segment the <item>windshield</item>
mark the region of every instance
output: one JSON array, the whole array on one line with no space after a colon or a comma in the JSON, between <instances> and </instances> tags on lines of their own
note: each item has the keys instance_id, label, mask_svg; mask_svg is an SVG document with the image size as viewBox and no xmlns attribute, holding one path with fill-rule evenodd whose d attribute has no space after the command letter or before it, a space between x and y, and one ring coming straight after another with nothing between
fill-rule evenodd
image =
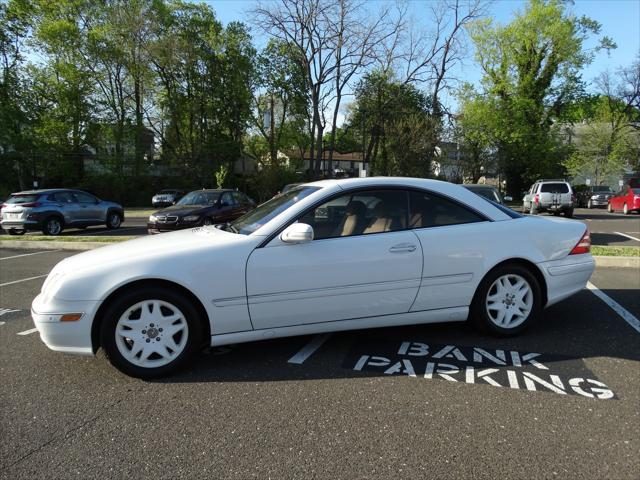
<instances>
[{"instance_id":1,"label":"windshield","mask_svg":"<svg viewBox=\"0 0 640 480\"><path fill-rule=\"evenodd\" d=\"M612 193L612 191L610 187L608 186L594 186L593 188L593 192L604 193Z\"/></svg>"},{"instance_id":2,"label":"windshield","mask_svg":"<svg viewBox=\"0 0 640 480\"><path fill-rule=\"evenodd\" d=\"M255 209L231 223L231 229L237 233L248 235L252 233L278 215L289 208L296 203L319 189L319 187L300 186L292 189L285 193L276 196L264 203L260 205Z\"/></svg>"},{"instance_id":3,"label":"windshield","mask_svg":"<svg viewBox=\"0 0 640 480\"><path fill-rule=\"evenodd\" d=\"M13 195L4 202L7 204L18 204L31 203L37 201L39 194L26 194L24 195Z\"/></svg>"},{"instance_id":4,"label":"windshield","mask_svg":"<svg viewBox=\"0 0 640 480\"><path fill-rule=\"evenodd\" d=\"M177 202L177 205L214 205L219 197L221 192L201 191L195 191L187 194L181 200Z\"/></svg>"}]
</instances>

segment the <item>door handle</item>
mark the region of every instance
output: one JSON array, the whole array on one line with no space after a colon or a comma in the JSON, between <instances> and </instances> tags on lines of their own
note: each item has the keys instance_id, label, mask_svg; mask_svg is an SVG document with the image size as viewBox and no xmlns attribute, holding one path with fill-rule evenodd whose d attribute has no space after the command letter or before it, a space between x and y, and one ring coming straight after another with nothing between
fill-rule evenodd
<instances>
[{"instance_id":1,"label":"door handle","mask_svg":"<svg viewBox=\"0 0 640 480\"><path fill-rule=\"evenodd\" d=\"M394 253L409 253L415 251L417 247L413 244L407 243L401 243L403 244L398 244L393 246L389 248L389 252Z\"/></svg>"}]
</instances>

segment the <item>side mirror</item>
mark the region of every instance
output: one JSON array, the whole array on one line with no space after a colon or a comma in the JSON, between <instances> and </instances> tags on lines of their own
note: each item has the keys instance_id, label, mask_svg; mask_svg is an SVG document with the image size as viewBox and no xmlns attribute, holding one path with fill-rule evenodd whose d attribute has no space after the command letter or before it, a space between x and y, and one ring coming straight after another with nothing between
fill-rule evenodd
<instances>
[{"instance_id":1,"label":"side mirror","mask_svg":"<svg viewBox=\"0 0 640 480\"><path fill-rule=\"evenodd\" d=\"M507 196L503 197L505 199L503 200L509 202L513 201L513 198L511 196Z\"/></svg>"},{"instance_id":2,"label":"side mirror","mask_svg":"<svg viewBox=\"0 0 640 480\"><path fill-rule=\"evenodd\" d=\"M288 227L281 233L280 238L283 242L291 244L307 243L312 241L314 238L314 233L313 229L310 225L303 223L294 223Z\"/></svg>"}]
</instances>

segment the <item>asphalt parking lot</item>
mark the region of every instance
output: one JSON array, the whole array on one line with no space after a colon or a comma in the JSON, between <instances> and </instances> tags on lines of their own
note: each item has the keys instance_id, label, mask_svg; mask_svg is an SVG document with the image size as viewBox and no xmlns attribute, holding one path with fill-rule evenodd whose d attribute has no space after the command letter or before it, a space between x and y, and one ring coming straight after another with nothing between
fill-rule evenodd
<instances>
[{"instance_id":1,"label":"asphalt parking lot","mask_svg":"<svg viewBox=\"0 0 640 480\"><path fill-rule=\"evenodd\" d=\"M544 319L518 338L500 339L481 335L463 323L378 329L311 337L300 337L217 348L199 357L188 370L162 381L148 382L129 378L112 369L102 354L93 359L50 352L33 332L28 308L50 269L72 252L0 250L0 427L0 470L2 478L138 478L145 476L160 478L397 478L401 477L480 478L638 478L640 456L640 272L633 269L597 269L591 280L591 288L545 311Z\"/></svg>"},{"instance_id":2,"label":"asphalt parking lot","mask_svg":"<svg viewBox=\"0 0 640 480\"><path fill-rule=\"evenodd\" d=\"M609 213L604 209L575 209L575 219L582 221L589 226L592 236L593 245L626 246L640 246L640 215L636 214L626 215L619 213ZM62 232L62 236L78 236L147 235L146 224L147 216L134 215L128 214L121 228L117 230L109 230L105 227L99 226L82 229L69 229ZM28 235L41 235L41 232L29 232Z\"/></svg>"}]
</instances>

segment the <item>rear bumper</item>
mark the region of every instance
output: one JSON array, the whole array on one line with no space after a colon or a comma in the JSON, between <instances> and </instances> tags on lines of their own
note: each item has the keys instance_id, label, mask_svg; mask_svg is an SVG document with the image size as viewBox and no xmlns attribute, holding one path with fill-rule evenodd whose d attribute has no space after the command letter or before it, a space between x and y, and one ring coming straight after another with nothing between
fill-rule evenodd
<instances>
[{"instance_id":1,"label":"rear bumper","mask_svg":"<svg viewBox=\"0 0 640 480\"><path fill-rule=\"evenodd\" d=\"M34 299L31 309L32 318L43 342L51 350L80 355L94 355L91 337L91 328L94 316L99 304L99 301L81 301L77 302L59 301L55 299L45 302L41 293ZM66 313L82 313L82 317L78 321L68 322L61 322L60 317Z\"/></svg>"},{"instance_id":2,"label":"rear bumper","mask_svg":"<svg viewBox=\"0 0 640 480\"><path fill-rule=\"evenodd\" d=\"M17 229L18 230L39 230L41 227L41 221L33 220L4 220L0 222L0 227L5 230Z\"/></svg>"},{"instance_id":3,"label":"rear bumper","mask_svg":"<svg viewBox=\"0 0 640 480\"><path fill-rule=\"evenodd\" d=\"M550 306L575 294L582 290L585 286L595 269L595 262L591 254L583 254L581 255L572 255L568 256L563 259L545 262L538 264L545 278L547 286L547 302L546 306Z\"/></svg>"}]
</instances>

